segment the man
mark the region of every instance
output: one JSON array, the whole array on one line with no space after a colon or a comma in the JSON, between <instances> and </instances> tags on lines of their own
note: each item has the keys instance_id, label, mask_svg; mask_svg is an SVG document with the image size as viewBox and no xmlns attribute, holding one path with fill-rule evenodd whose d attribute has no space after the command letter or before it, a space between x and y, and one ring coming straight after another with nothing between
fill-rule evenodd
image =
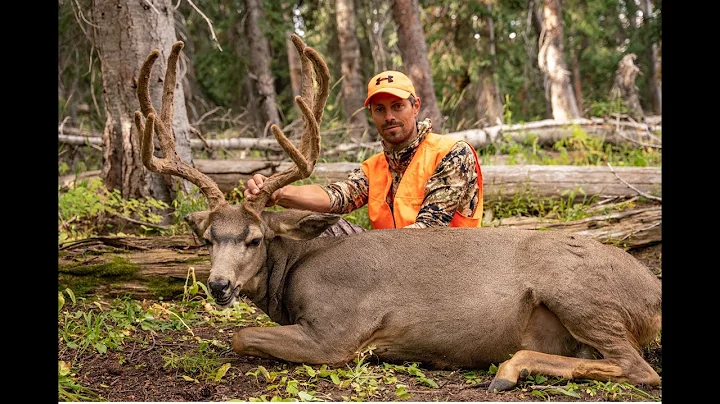
<instances>
[{"instance_id":1,"label":"man","mask_svg":"<svg viewBox=\"0 0 720 404\"><path fill-rule=\"evenodd\" d=\"M372 78L368 84L368 93L365 103L382 139L383 151L366 160L344 180L327 185L288 185L276 191L268 202L268 207L277 204L283 207L341 214L349 213L367 204L369 218L374 229L407 227L414 228L425 228L433 226L481 227L483 208L482 176L478 158L474 148L465 141L433 133L430 119L418 121L417 117L422 103L410 79L400 71L385 71ZM246 183L245 198L258 193L267 177L257 174Z\"/></svg>"}]
</instances>

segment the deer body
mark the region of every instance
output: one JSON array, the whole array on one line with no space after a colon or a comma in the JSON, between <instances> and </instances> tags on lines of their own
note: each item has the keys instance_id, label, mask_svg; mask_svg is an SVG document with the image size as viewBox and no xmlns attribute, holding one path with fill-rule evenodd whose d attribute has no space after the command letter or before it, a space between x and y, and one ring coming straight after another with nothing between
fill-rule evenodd
<instances>
[{"instance_id":1,"label":"deer body","mask_svg":"<svg viewBox=\"0 0 720 404\"><path fill-rule=\"evenodd\" d=\"M274 124L271 131L297 166L270 177L259 195L238 205L229 205L214 181L176 156L172 134L172 100L177 59L183 43L176 43L169 58L161 116L150 105L147 76L159 52L153 51L142 67L137 85L141 109L134 117L142 138L143 163L151 170L183 177L197 185L209 199L211 209L189 214L185 218L197 236L210 247L211 268L207 283L217 305L228 308L244 294L280 326L240 328L232 338L235 353L300 363L339 365L353 360L358 352L375 345L374 355L386 362L421 362L424 366L438 368L486 368L491 364L501 363L489 390L512 389L520 378L533 374L657 385L661 378L643 358L640 350L656 338L661 328L661 281L626 251L585 237L560 232L493 228L445 228L376 230L334 237L317 237L341 216L297 210L265 211L264 207L275 189L309 176L319 155L319 125L327 95L329 73L323 59L294 34L292 39L303 59L303 95L295 98L306 124L297 149ZM152 137L157 132L164 158L154 157ZM318 82L318 94L313 92L312 74Z\"/></svg>"}]
</instances>

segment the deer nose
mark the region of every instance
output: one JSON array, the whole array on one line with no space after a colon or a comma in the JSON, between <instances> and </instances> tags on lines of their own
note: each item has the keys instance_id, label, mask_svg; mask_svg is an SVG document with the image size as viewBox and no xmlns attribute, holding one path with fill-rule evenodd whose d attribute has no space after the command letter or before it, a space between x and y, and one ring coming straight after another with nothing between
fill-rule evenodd
<instances>
[{"instance_id":1,"label":"deer nose","mask_svg":"<svg viewBox=\"0 0 720 404\"><path fill-rule=\"evenodd\" d=\"M224 280L217 280L209 281L208 283L210 287L211 291L214 296L224 296L230 288L230 281L226 279Z\"/></svg>"}]
</instances>

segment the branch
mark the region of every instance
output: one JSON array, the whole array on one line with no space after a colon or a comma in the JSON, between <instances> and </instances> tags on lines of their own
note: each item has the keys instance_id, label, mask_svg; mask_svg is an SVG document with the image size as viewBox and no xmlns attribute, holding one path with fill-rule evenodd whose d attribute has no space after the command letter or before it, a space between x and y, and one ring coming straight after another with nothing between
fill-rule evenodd
<instances>
[{"instance_id":1,"label":"branch","mask_svg":"<svg viewBox=\"0 0 720 404\"><path fill-rule=\"evenodd\" d=\"M648 126L646 130L646 134L651 138L657 141L660 144L651 144L638 141L626 136L620 128L620 115L618 114L616 118L616 132L619 136L628 141L632 143L637 144L641 146L662 149L661 140L651 133ZM637 121L636 121L630 117L627 118L637 125Z\"/></svg>"},{"instance_id":2,"label":"branch","mask_svg":"<svg viewBox=\"0 0 720 404\"><path fill-rule=\"evenodd\" d=\"M190 5L198 12L207 23L210 29L212 36L212 37L216 44L218 49L222 52L222 49L218 41L215 33L213 29L212 23L208 17L191 1L193 0L187 0Z\"/></svg>"},{"instance_id":3,"label":"branch","mask_svg":"<svg viewBox=\"0 0 720 404\"><path fill-rule=\"evenodd\" d=\"M652 195L645 193L631 185L622 179L615 171L612 166L608 163L607 164L614 176L629 188L633 190L643 197L653 200L662 202L662 198L656 197Z\"/></svg>"}]
</instances>

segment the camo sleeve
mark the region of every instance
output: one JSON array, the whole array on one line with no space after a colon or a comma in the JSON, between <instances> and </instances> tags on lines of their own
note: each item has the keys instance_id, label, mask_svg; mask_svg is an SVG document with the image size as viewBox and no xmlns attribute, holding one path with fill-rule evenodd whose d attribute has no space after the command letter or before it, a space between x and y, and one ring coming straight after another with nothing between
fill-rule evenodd
<instances>
[{"instance_id":1,"label":"camo sleeve","mask_svg":"<svg viewBox=\"0 0 720 404\"><path fill-rule=\"evenodd\" d=\"M424 228L434 226L448 226L457 211L469 217L474 211L479 199L479 188L477 182L477 174L475 170L475 155L467 142L459 141L443 159L438 166L435 172L428 181L425 188L425 197L415 223L405 227L418 228Z\"/></svg>"},{"instance_id":2,"label":"camo sleeve","mask_svg":"<svg viewBox=\"0 0 720 404\"><path fill-rule=\"evenodd\" d=\"M328 213L343 214L349 213L363 206L367 203L368 199L369 182L365 174L360 167L351 172L346 180L332 183L322 187L327 193L330 199L331 207Z\"/></svg>"}]
</instances>

